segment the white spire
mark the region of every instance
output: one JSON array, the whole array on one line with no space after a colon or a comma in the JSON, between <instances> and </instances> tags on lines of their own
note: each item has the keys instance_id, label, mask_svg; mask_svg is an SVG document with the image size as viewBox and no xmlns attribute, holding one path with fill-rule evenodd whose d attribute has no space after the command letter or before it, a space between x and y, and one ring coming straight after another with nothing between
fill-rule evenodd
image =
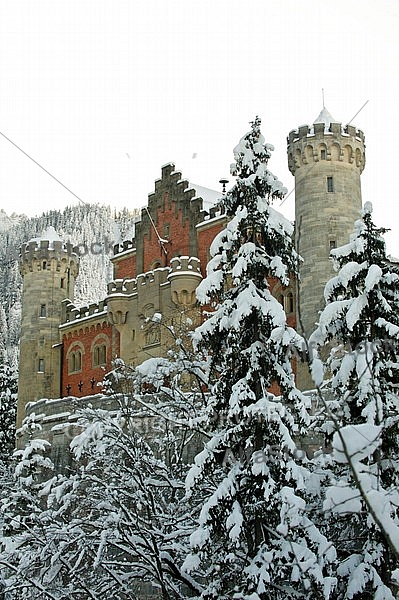
<instances>
[{"instance_id":1,"label":"white spire","mask_svg":"<svg viewBox=\"0 0 399 600\"><path fill-rule=\"evenodd\" d=\"M39 239L44 240L48 240L49 242L58 241L63 241L58 234L53 226L49 226L45 231L43 231Z\"/></svg>"},{"instance_id":2,"label":"white spire","mask_svg":"<svg viewBox=\"0 0 399 600\"><path fill-rule=\"evenodd\" d=\"M327 130L330 126L331 122L337 123L336 122L338 121L336 121L325 107L323 107L323 108L316 120L315 119L314 124L319 123L324 123Z\"/></svg>"},{"instance_id":3,"label":"white spire","mask_svg":"<svg viewBox=\"0 0 399 600\"><path fill-rule=\"evenodd\" d=\"M28 243L33 242L34 242L39 246L41 241L48 241L49 243L49 248L52 249L53 247L53 242L55 241L60 242L64 242L63 241L58 234L53 226L49 226L40 236L30 239Z\"/></svg>"}]
</instances>

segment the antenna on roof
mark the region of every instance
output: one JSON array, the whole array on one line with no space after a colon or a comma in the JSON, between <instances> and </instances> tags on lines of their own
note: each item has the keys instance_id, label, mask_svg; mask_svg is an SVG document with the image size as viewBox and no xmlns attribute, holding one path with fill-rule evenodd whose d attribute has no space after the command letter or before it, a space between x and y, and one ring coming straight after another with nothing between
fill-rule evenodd
<instances>
[{"instance_id":1,"label":"antenna on roof","mask_svg":"<svg viewBox=\"0 0 399 600\"><path fill-rule=\"evenodd\" d=\"M325 103L324 92L324 88L322 88L322 100L323 110L325 107Z\"/></svg>"}]
</instances>

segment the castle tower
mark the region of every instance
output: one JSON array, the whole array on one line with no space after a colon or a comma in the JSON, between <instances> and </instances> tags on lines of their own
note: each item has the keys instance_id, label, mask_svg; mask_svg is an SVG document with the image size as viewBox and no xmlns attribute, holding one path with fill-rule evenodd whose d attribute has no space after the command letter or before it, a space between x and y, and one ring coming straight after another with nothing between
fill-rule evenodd
<instances>
[{"instance_id":1,"label":"castle tower","mask_svg":"<svg viewBox=\"0 0 399 600\"><path fill-rule=\"evenodd\" d=\"M299 332L308 337L313 330L320 310L324 307L324 286L334 273L329 255L331 249L348 243L355 221L359 218L362 204L360 176L365 166L365 145L363 132L350 125L343 128L324 107L312 127L305 125L289 133L288 141L288 166L295 179L295 226L296 248L304 260L300 267L300 279L298 293L298 303L297 326Z\"/></svg>"},{"instance_id":2,"label":"castle tower","mask_svg":"<svg viewBox=\"0 0 399 600\"><path fill-rule=\"evenodd\" d=\"M17 427L19 427L24 417L26 403L43 398L60 398L61 374L61 348L58 328L61 321L61 301L67 298L73 300L75 279L79 268L79 258L73 250L72 245L64 243L51 226L40 238L36 238L22 245L20 256L20 272L23 278L19 377L17 419Z\"/></svg>"}]
</instances>

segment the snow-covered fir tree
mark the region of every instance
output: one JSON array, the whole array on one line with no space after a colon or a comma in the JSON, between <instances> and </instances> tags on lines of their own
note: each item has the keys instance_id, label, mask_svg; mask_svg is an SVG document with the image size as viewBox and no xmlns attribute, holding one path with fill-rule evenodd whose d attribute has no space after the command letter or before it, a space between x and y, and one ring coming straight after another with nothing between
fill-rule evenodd
<instances>
[{"instance_id":1,"label":"snow-covered fir tree","mask_svg":"<svg viewBox=\"0 0 399 600\"><path fill-rule=\"evenodd\" d=\"M11 368L8 364L0 359L0 462L8 463L11 458L15 445L15 423L16 417L17 389L18 385L17 380L17 374L15 370Z\"/></svg>"},{"instance_id":2,"label":"snow-covered fir tree","mask_svg":"<svg viewBox=\"0 0 399 600\"><path fill-rule=\"evenodd\" d=\"M265 142L260 130L260 121L257 117L234 151L235 161L231 170L237 177L236 184L220 202L230 221L212 244L206 279L199 285L197 296L201 303L215 308L194 334L195 347L211 353L210 378L205 428L211 437L196 459L186 481L188 496L193 499L203 498L198 527L191 537L191 550L183 567L194 576L202 576L203 588L200 598L224 600L231 599L262 600L298 598L328 598L334 585L334 578L328 576L329 564L334 561L335 551L307 516L305 496L308 473L305 462L299 461L295 439L309 422L304 396L295 388L291 349L301 349L301 339L295 331L287 326L283 307L271 294L267 278L275 278L287 287L291 273L295 275L298 259L292 243L293 226L271 206L272 199L282 198L285 192L281 182L267 169L272 147Z\"/></svg>"},{"instance_id":3,"label":"snow-covered fir tree","mask_svg":"<svg viewBox=\"0 0 399 600\"><path fill-rule=\"evenodd\" d=\"M339 584L336 598L393 600L397 596L399 545L399 312L399 269L387 259L383 231L373 224L371 203L365 203L362 218L356 224L350 243L331 252L337 273L325 286L326 307L321 313L318 326L309 341L314 354L312 366L313 375L325 398L324 424L323 429L333 446L332 473L324 504L325 518L331 527L340 562L338 570ZM328 356L324 363L320 357L323 347Z\"/></svg>"}]
</instances>

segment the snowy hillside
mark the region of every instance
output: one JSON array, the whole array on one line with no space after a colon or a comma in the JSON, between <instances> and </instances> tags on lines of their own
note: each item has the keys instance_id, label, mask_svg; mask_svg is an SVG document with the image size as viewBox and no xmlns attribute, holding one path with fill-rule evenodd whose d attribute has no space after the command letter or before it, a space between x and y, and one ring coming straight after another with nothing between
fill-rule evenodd
<instances>
[{"instance_id":1,"label":"snowy hillside","mask_svg":"<svg viewBox=\"0 0 399 600\"><path fill-rule=\"evenodd\" d=\"M112 255L113 245L122 239L131 238L133 233L132 224L138 215L125 209L117 214L113 214L110 207L95 205L78 205L66 208L62 211L56 210L45 213L38 217L29 218L24 215L14 215L8 216L4 210L0 211L0 358L12 365L17 365L20 323L22 280L19 274L18 263L19 249L22 243L38 236L50 226L54 227L63 240L79 246L79 253L81 257L80 272L76 283L75 302L78 306L97 301L106 295L106 283L112 279L112 271L109 259ZM95 249L96 253L91 252L91 246Z\"/></svg>"}]
</instances>

